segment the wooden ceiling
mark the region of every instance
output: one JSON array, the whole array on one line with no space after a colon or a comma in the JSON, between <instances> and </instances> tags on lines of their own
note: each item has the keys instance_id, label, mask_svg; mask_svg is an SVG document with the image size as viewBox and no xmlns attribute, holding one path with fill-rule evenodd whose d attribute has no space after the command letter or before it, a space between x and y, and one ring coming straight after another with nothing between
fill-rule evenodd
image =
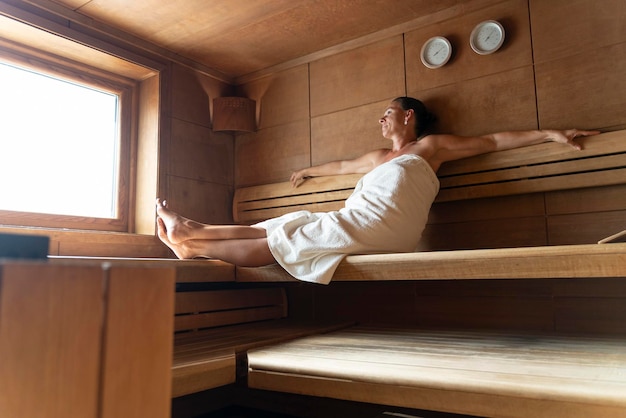
<instances>
[{"instance_id":1,"label":"wooden ceiling","mask_svg":"<svg viewBox=\"0 0 626 418\"><path fill-rule=\"evenodd\" d=\"M462 0L217 0L54 0L55 2L95 21L135 36L234 79L336 46L462 4Z\"/></svg>"}]
</instances>

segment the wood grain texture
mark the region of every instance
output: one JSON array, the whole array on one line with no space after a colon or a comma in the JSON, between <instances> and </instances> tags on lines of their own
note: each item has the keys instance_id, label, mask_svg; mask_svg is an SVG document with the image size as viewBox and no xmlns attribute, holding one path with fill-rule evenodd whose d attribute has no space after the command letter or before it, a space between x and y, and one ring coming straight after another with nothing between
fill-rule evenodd
<instances>
[{"instance_id":1,"label":"wood grain texture","mask_svg":"<svg viewBox=\"0 0 626 418\"><path fill-rule=\"evenodd\" d=\"M0 379L0 415L4 417L33 417L44 416L52 418L74 416L99 418L101 348L104 305L102 271L99 266L50 266L45 264L4 262L0 268Z\"/></svg>"},{"instance_id":2,"label":"wood grain texture","mask_svg":"<svg viewBox=\"0 0 626 418\"><path fill-rule=\"evenodd\" d=\"M311 116L314 117L366 104L380 101L390 97L404 96L404 74L403 37L395 36L358 49L315 61L310 64L310 82L313 87L310 92L311 98ZM370 80L377 80L373 84ZM384 108L379 111L383 113Z\"/></svg>"},{"instance_id":3,"label":"wood grain texture","mask_svg":"<svg viewBox=\"0 0 626 418\"><path fill-rule=\"evenodd\" d=\"M235 166L237 167L235 184L239 187L269 183L287 181L293 171L310 165L310 121L306 119L261 130L255 134L242 135L237 138L235 153L236 157Z\"/></svg>"},{"instance_id":4,"label":"wood grain texture","mask_svg":"<svg viewBox=\"0 0 626 418\"><path fill-rule=\"evenodd\" d=\"M623 392L626 388L622 370L626 367L626 358L623 353L624 338L573 338L555 336L457 332L434 332L406 329L357 327L324 335L300 339L293 342L248 352L250 387L409 407L488 416L537 417L569 416L574 417L621 417L626 407Z\"/></svg>"},{"instance_id":5,"label":"wood grain texture","mask_svg":"<svg viewBox=\"0 0 626 418\"><path fill-rule=\"evenodd\" d=\"M348 255L336 270L333 281L404 280L422 280L517 279L527 278L532 279L610 277L623 277L625 273L623 266L626 261L626 244L615 244L606 245L576 245L499 249L467 250L375 255ZM237 281L288 281L295 280L279 267L275 265L258 268L250 268L236 267Z\"/></svg>"},{"instance_id":6,"label":"wood grain texture","mask_svg":"<svg viewBox=\"0 0 626 418\"><path fill-rule=\"evenodd\" d=\"M470 80L508 71L532 64L531 44L527 0L512 0L501 2L461 16L405 33L405 43L407 86L407 91L415 92L451 84L460 84ZM481 56L473 52L469 46L469 35L477 23L491 19L501 21L506 33L504 46L494 54ZM434 70L425 67L420 60L420 51L424 43L432 36L446 36L450 41L453 48L452 59L443 67ZM501 95L511 97L509 92Z\"/></svg>"},{"instance_id":7,"label":"wood grain texture","mask_svg":"<svg viewBox=\"0 0 626 418\"><path fill-rule=\"evenodd\" d=\"M224 327L217 327L196 332L176 334L174 343L173 372L173 385L172 396L176 397L236 382L236 354L245 352L249 349L278 343L309 335L337 330L353 324L348 322L316 322L294 321L287 319L281 320L263 321L247 324L241 324Z\"/></svg>"},{"instance_id":8,"label":"wood grain texture","mask_svg":"<svg viewBox=\"0 0 626 418\"><path fill-rule=\"evenodd\" d=\"M175 274L173 269L155 269L112 266L107 271L108 288L107 293L106 320L107 327L104 336L104 354L102 376L102 417L169 417L170 411L172 344L174 301L174 282Z\"/></svg>"},{"instance_id":9,"label":"wood grain texture","mask_svg":"<svg viewBox=\"0 0 626 418\"><path fill-rule=\"evenodd\" d=\"M379 120L384 111L395 96L390 96L389 98L381 101L323 115L311 119L311 165L317 165L330 161L355 158L369 151L390 146L390 142L381 136L381 127Z\"/></svg>"}]
</instances>

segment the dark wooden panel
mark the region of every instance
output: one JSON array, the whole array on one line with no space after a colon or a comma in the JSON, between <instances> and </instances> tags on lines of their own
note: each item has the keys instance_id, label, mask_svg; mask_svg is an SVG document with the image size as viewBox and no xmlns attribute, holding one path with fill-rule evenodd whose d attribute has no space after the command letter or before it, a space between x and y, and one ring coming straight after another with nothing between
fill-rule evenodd
<instances>
[{"instance_id":1,"label":"dark wooden panel","mask_svg":"<svg viewBox=\"0 0 626 418\"><path fill-rule=\"evenodd\" d=\"M392 323L410 325L414 325L416 321L415 300L415 284L406 282L371 283L343 283L337 282L327 286L314 288L314 294L316 311L314 316L318 319L335 320L339 319L346 320L354 320L358 322Z\"/></svg>"},{"instance_id":2,"label":"dark wooden panel","mask_svg":"<svg viewBox=\"0 0 626 418\"><path fill-rule=\"evenodd\" d=\"M524 218L499 219L446 224L435 224L427 225L422 235L422 239L419 244L419 250L441 250L464 249L495 248L534 246L541 246L547 244L545 221L543 217L528 217Z\"/></svg>"},{"instance_id":3,"label":"dark wooden panel","mask_svg":"<svg viewBox=\"0 0 626 418\"><path fill-rule=\"evenodd\" d=\"M626 228L626 209L621 211L599 212L592 213L552 216L548 218L548 233L550 245L591 244L598 242L601 239L607 237L623 230Z\"/></svg>"},{"instance_id":4,"label":"dark wooden panel","mask_svg":"<svg viewBox=\"0 0 626 418\"><path fill-rule=\"evenodd\" d=\"M566 190L550 192L546 193L546 211L548 215L559 214L569 214L621 210L626 210L626 185L611 186L573 190Z\"/></svg>"},{"instance_id":5,"label":"dark wooden panel","mask_svg":"<svg viewBox=\"0 0 626 418\"><path fill-rule=\"evenodd\" d=\"M508 196L479 199L472 199L461 201L441 202L433 204L430 211L428 223L431 224L498 219L520 218L544 215L544 196L540 192L535 194Z\"/></svg>"},{"instance_id":6,"label":"dark wooden panel","mask_svg":"<svg viewBox=\"0 0 626 418\"><path fill-rule=\"evenodd\" d=\"M416 316L419 327L425 327L467 329L486 329L507 331L516 330L549 331L553 330L552 307L551 297L530 297L523 295L504 297L472 297L466 296L430 297L417 295L416 300Z\"/></svg>"},{"instance_id":7,"label":"dark wooden panel","mask_svg":"<svg viewBox=\"0 0 626 418\"><path fill-rule=\"evenodd\" d=\"M626 298L622 297L609 298L577 297L575 298L559 298L555 299L555 312L556 330L560 332L594 334L626 334Z\"/></svg>"},{"instance_id":8,"label":"dark wooden panel","mask_svg":"<svg viewBox=\"0 0 626 418\"><path fill-rule=\"evenodd\" d=\"M394 36L379 42L344 53L332 56L310 63L311 113L313 117L357 106L368 103L377 102L391 96L404 96L404 79L403 64L404 56L402 36Z\"/></svg>"}]
</instances>

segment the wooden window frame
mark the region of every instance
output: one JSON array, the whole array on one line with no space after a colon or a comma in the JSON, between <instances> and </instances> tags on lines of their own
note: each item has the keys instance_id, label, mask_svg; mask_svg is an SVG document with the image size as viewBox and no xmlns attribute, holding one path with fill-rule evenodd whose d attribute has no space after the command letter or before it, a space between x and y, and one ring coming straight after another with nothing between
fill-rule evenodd
<instances>
[{"instance_id":1,"label":"wooden window frame","mask_svg":"<svg viewBox=\"0 0 626 418\"><path fill-rule=\"evenodd\" d=\"M137 144L136 128L137 124L137 100L139 84L133 80L37 50L31 50L21 46L9 47L0 44L0 61L59 79L68 81L114 94L119 97L118 119L119 123L119 156L117 188L117 209L115 218L100 218L70 215L62 215L0 210L0 224L23 227L38 227L123 232L132 232L134 228L131 213L133 213L135 202L133 195L135 180L134 175L136 171L134 154Z\"/></svg>"}]
</instances>

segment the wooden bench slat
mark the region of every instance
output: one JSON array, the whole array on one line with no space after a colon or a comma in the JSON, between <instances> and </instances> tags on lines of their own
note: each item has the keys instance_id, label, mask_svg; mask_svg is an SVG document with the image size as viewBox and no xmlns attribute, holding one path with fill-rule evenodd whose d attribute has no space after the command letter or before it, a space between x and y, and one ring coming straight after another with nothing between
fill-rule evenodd
<instances>
[{"instance_id":1,"label":"wooden bench slat","mask_svg":"<svg viewBox=\"0 0 626 418\"><path fill-rule=\"evenodd\" d=\"M240 212L238 216L238 222L243 223L251 223L276 217L289 213L301 210L307 210L311 212L327 212L341 209L344 205L344 200L337 201L318 203L309 203L300 205L286 206L278 208L260 209L253 211Z\"/></svg>"},{"instance_id":2,"label":"wooden bench slat","mask_svg":"<svg viewBox=\"0 0 626 418\"><path fill-rule=\"evenodd\" d=\"M203 358L193 363L181 364L174 364L172 370L172 397L178 397L230 384L235 383L236 379L236 357L234 352L230 354L222 356L212 356Z\"/></svg>"},{"instance_id":3,"label":"wooden bench slat","mask_svg":"<svg viewBox=\"0 0 626 418\"><path fill-rule=\"evenodd\" d=\"M440 202L496 196L504 196L509 195L584 188L598 186L606 186L619 184L623 184L626 178L626 168L621 168L596 172L565 174L549 177L521 179L516 181L475 185L440 190L434 202Z\"/></svg>"},{"instance_id":4,"label":"wooden bench slat","mask_svg":"<svg viewBox=\"0 0 626 418\"><path fill-rule=\"evenodd\" d=\"M249 349L286 341L313 334L333 331L353 325L353 323L319 323L295 321L288 319L281 319L268 321L214 328L187 334L177 334L175 337L173 363L173 379L172 396L176 397L236 382L236 355Z\"/></svg>"},{"instance_id":5,"label":"wooden bench slat","mask_svg":"<svg viewBox=\"0 0 626 418\"><path fill-rule=\"evenodd\" d=\"M352 188L345 190L331 190L314 194L298 195L259 200L243 202L239 203L239 212L248 212L263 209L278 209L286 207L296 207L313 203L341 202L347 199L353 191L354 184Z\"/></svg>"},{"instance_id":6,"label":"wooden bench slat","mask_svg":"<svg viewBox=\"0 0 626 418\"><path fill-rule=\"evenodd\" d=\"M437 202L550 191L557 190L621 184L626 181L626 129L578 139L584 149L579 151L562 144L546 143L487 154L443 164L438 173L442 188L436 198ZM233 218L240 223L252 223L298 210L308 210L312 212L337 210L343 207L343 202L350 194L361 175L345 175L313 178L307 180L294 189L290 182L285 182L247 187L236 190L233 203Z\"/></svg>"},{"instance_id":7,"label":"wooden bench slat","mask_svg":"<svg viewBox=\"0 0 626 418\"><path fill-rule=\"evenodd\" d=\"M269 306L266 307L243 309L188 315L176 316L174 327L176 331L199 329L251 322L273 319L284 318L284 310L283 306Z\"/></svg>"},{"instance_id":8,"label":"wooden bench slat","mask_svg":"<svg viewBox=\"0 0 626 418\"><path fill-rule=\"evenodd\" d=\"M626 338L580 338L534 335L508 335L472 332L445 332L357 327L250 351L248 355L249 384L252 388L274 390L351 400L357 400L401 406L480 415L522 417L532 416L617 417L626 410L626 354L618 348L626 345Z\"/></svg>"},{"instance_id":9,"label":"wooden bench slat","mask_svg":"<svg viewBox=\"0 0 626 418\"><path fill-rule=\"evenodd\" d=\"M312 178L308 179L295 189L290 182L285 182L240 188L235 191L233 202L233 219L239 223L266 219L296 210L305 209L314 212L324 210L321 206L317 208L309 208L307 205L328 202L333 203L342 195L341 201L348 197L362 175L358 174L332 176ZM264 213L250 215L251 209L258 210L269 209ZM295 203L291 206L288 202L293 199ZM285 205L289 206L289 209L284 209Z\"/></svg>"},{"instance_id":10,"label":"wooden bench slat","mask_svg":"<svg viewBox=\"0 0 626 418\"><path fill-rule=\"evenodd\" d=\"M442 165L437 174L441 177L519 166L561 161L621 153L626 152L626 130L607 132L594 136L579 138L575 140L582 145L583 150L574 150L560 144L546 143L525 147L512 149L449 162Z\"/></svg>"},{"instance_id":11,"label":"wooden bench slat","mask_svg":"<svg viewBox=\"0 0 626 418\"><path fill-rule=\"evenodd\" d=\"M189 292L178 292L176 295L175 314L210 312L228 310L234 310L253 307L261 307L275 305L286 306L286 296L283 288L269 288L265 289L242 289L220 290Z\"/></svg>"},{"instance_id":12,"label":"wooden bench slat","mask_svg":"<svg viewBox=\"0 0 626 418\"><path fill-rule=\"evenodd\" d=\"M588 278L601 277L626 277L626 243L614 243L610 244L596 244L475 250L420 252L396 254L356 255L347 256L338 267L333 277L334 281L431 280L512 279ZM292 281L296 280L276 265L257 268L236 267L237 280L243 282Z\"/></svg>"},{"instance_id":13,"label":"wooden bench slat","mask_svg":"<svg viewBox=\"0 0 626 418\"><path fill-rule=\"evenodd\" d=\"M441 178L440 183L442 189L472 185L476 185L501 182L522 179L529 179L574 174L586 172L600 172L613 169L626 167L626 153L599 157L591 159L580 159L546 163L535 165L526 165L505 169L461 175L462 176L450 176Z\"/></svg>"}]
</instances>

